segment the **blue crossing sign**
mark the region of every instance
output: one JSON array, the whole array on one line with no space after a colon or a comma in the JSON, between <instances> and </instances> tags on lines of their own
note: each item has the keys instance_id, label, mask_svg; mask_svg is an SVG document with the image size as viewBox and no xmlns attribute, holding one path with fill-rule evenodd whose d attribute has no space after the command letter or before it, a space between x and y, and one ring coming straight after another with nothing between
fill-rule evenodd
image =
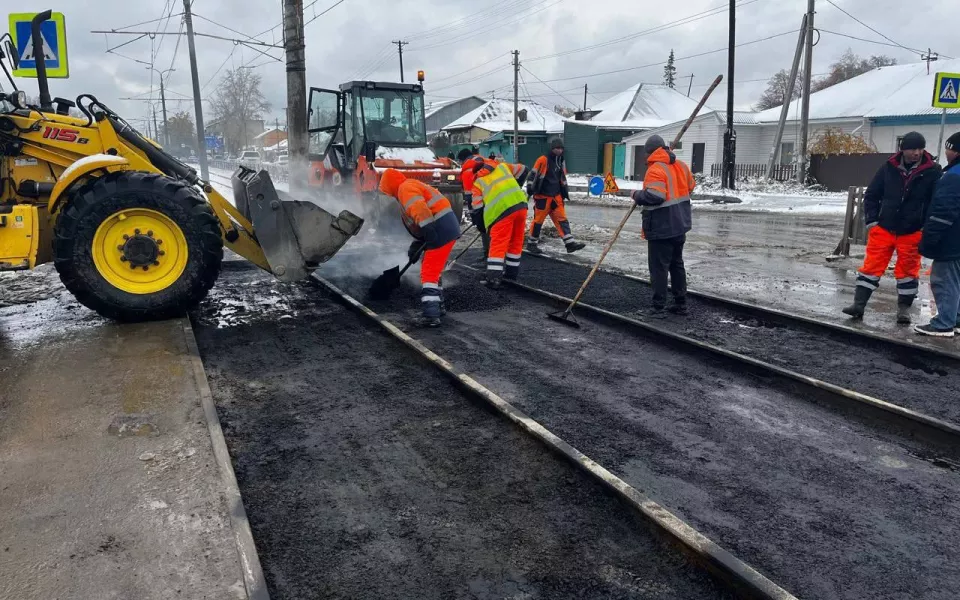
<instances>
[{"instance_id":1,"label":"blue crossing sign","mask_svg":"<svg viewBox=\"0 0 960 600\"><path fill-rule=\"evenodd\" d=\"M938 108L960 108L960 74L950 73L936 73L934 95L932 106Z\"/></svg>"},{"instance_id":2,"label":"blue crossing sign","mask_svg":"<svg viewBox=\"0 0 960 600\"><path fill-rule=\"evenodd\" d=\"M588 188L590 193L596 196L600 196L604 193L604 189L605 185L604 178L599 176L595 176L590 179Z\"/></svg>"},{"instance_id":3,"label":"blue crossing sign","mask_svg":"<svg viewBox=\"0 0 960 600\"><path fill-rule=\"evenodd\" d=\"M47 76L51 78L65 78L69 77L65 23L64 13L54 12L49 20L44 21L40 26L41 44ZM19 63L13 74L20 77L37 77L36 64L31 23L37 13L11 13L9 17L9 29L16 50Z\"/></svg>"}]
</instances>

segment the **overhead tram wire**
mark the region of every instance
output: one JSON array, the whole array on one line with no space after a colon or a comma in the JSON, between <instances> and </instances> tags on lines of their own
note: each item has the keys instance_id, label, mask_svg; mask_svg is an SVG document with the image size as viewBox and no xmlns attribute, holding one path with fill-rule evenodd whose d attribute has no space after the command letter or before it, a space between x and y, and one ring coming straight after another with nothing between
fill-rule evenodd
<instances>
[{"instance_id":1,"label":"overhead tram wire","mask_svg":"<svg viewBox=\"0 0 960 600\"><path fill-rule=\"evenodd\" d=\"M912 52L910 49L891 43L868 39L843 33L817 27L816 30L820 32L858 41L889 47L894 47L908 50ZM951 60L955 57L948 56L943 54L939 54L942 58Z\"/></svg>"},{"instance_id":2,"label":"overhead tram wire","mask_svg":"<svg viewBox=\"0 0 960 600\"><path fill-rule=\"evenodd\" d=\"M493 62L505 56L509 56L510 52L506 52L480 64L455 74L443 77L438 79L432 80L432 83L437 83L458 77L472 71L476 70Z\"/></svg>"},{"instance_id":3,"label":"overhead tram wire","mask_svg":"<svg viewBox=\"0 0 960 600\"><path fill-rule=\"evenodd\" d=\"M572 101L568 98L562 94L558 92L552 87L541 79L534 73L528 69L525 65L521 64L521 69L524 70L557 95L567 101L570 105L574 107L578 106L577 103Z\"/></svg>"},{"instance_id":4,"label":"overhead tram wire","mask_svg":"<svg viewBox=\"0 0 960 600\"><path fill-rule=\"evenodd\" d=\"M537 0L501 0L496 4L445 24L420 32L403 37L413 43L441 35L448 35L454 31L466 27L475 27L483 23L492 17L502 15L503 11L518 7L525 3L533 2Z\"/></svg>"}]
</instances>

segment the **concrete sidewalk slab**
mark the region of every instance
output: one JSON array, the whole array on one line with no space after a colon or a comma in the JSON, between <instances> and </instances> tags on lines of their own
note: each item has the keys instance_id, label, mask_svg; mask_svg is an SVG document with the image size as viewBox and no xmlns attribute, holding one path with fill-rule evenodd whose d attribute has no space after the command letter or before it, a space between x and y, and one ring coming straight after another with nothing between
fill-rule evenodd
<instances>
[{"instance_id":1,"label":"concrete sidewalk slab","mask_svg":"<svg viewBox=\"0 0 960 600\"><path fill-rule=\"evenodd\" d=\"M200 400L202 386L181 320L130 325L106 322L62 296L38 302L0 309L0 508L0 598L34 599L240 599L248 597L221 476Z\"/></svg>"}]
</instances>

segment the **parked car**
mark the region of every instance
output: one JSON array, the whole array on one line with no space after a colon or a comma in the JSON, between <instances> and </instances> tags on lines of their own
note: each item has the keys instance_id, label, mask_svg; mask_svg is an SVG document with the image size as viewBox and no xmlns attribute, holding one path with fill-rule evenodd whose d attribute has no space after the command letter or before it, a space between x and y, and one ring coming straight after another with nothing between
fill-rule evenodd
<instances>
[{"instance_id":1,"label":"parked car","mask_svg":"<svg viewBox=\"0 0 960 600\"><path fill-rule=\"evenodd\" d=\"M250 150L246 150L241 153L237 160L237 166L244 166L253 169L260 169L262 161L260 153L258 151Z\"/></svg>"},{"instance_id":2,"label":"parked car","mask_svg":"<svg viewBox=\"0 0 960 600\"><path fill-rule=\"evenodd\" d=\"M286 167L288 164L288 152L281 152L277 157L277 164Z\"/></svg>"}]
</instances>

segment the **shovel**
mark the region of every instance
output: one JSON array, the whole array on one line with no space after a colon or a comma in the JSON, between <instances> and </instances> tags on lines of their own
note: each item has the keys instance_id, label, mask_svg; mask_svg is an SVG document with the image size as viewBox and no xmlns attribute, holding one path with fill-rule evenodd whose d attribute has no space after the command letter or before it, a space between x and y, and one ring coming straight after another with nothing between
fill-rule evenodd
<instances>
[{"instance_id":1,"label":"shovel","mask_svg":"<svg viewBox=\"0 0 960 600\"><path fill-rule=\"evenodd\" d=\"M368 294L373 300L384 300L388 298L394 289L400 286L401 276L419 259L425 248L426 244L424 241L420 246L417 252L414 256L402 269L398 266L396 266L384 271L373 283L370 288Z\"/></svg>"},{"instance_id":2,"label":"shovel","mask_svg":"<svg viewBox=\"0 0 960 600\"><path fill-rule=\"evenodd\" d=\"M470 243L460 252L458 254L444 269L444 272L450 270L463 255L482 237L483 233L478 233Z\"/></svg>"},{"instance_id":3,"label":"shovel","mask_svg":"<svg viewBox=\"0 0 960 600\"><path fill-rule=\"evenodd\" d=\"M546 314L550 319L575 328L580 328L580 324L572 317L572 313L586 289L595 276L606 256L618 238L622 230L637 207L633 202L630 208L624 216L586 279L569 305L562 311ZM722 80L721 74L713 82L670 146L672 148L676 147L681 138L697 116L709 97Z\"/></svg>"}]
</instances>

